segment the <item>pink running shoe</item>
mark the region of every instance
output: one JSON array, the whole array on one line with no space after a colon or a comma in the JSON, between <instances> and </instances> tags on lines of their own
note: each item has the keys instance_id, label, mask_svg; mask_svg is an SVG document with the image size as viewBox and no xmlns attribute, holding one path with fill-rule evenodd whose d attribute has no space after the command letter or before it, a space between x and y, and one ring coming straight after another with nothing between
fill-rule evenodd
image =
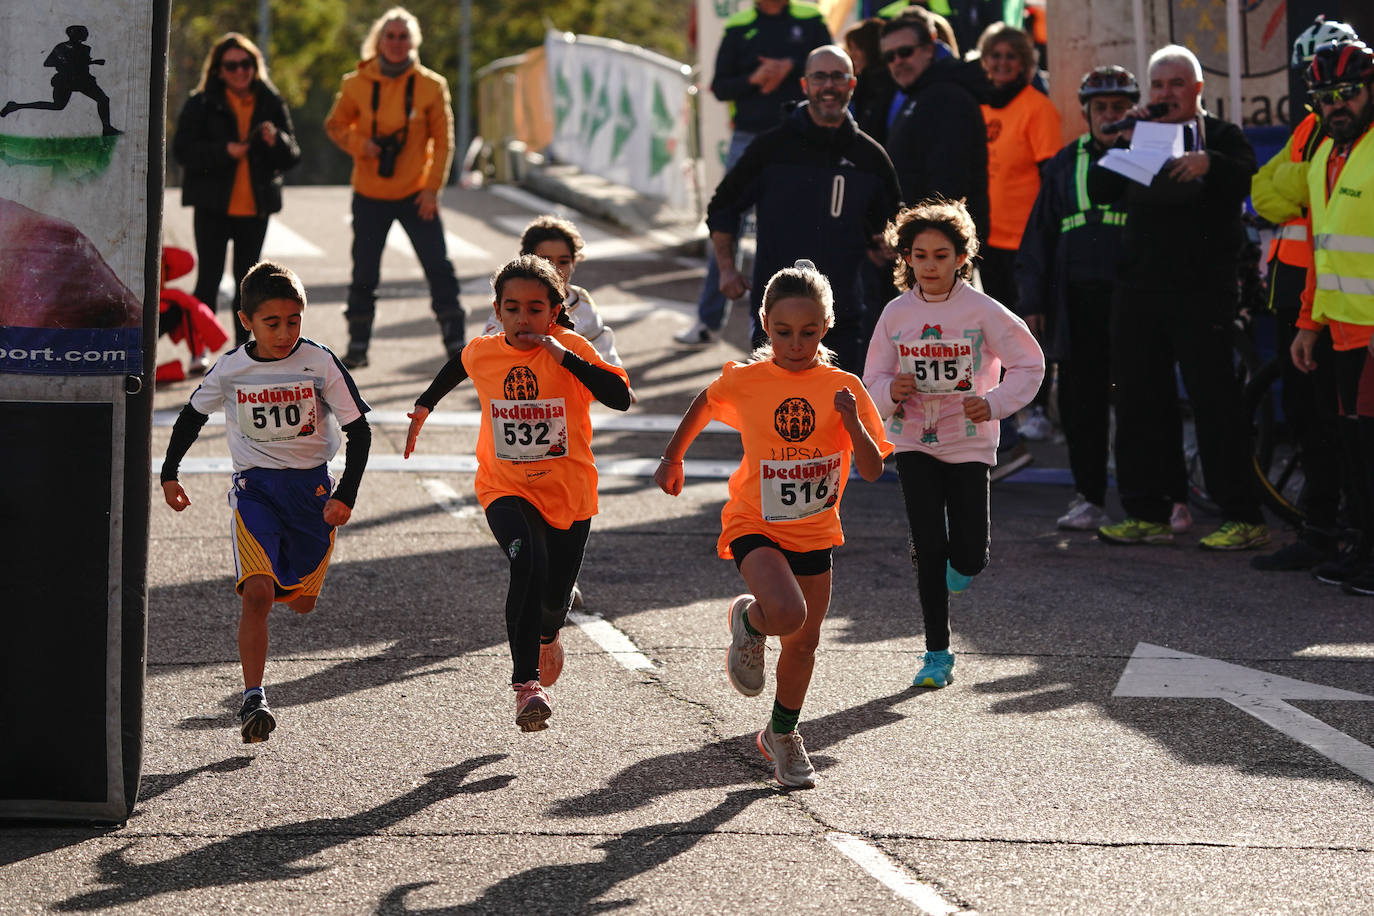
<instances>
[{"instance_id":1,"label":"pink running shoe","mask_svg":"<svg viewBox=\"0 0 1374 916\"><path fill-rule=\"evenodd\" d=\"M538 681L529 681L512 685L516 695L516 724L523 732L531 732L546 729L548 720L551 714L551 705L548 696Z\"/></svg>"}]
</instances>

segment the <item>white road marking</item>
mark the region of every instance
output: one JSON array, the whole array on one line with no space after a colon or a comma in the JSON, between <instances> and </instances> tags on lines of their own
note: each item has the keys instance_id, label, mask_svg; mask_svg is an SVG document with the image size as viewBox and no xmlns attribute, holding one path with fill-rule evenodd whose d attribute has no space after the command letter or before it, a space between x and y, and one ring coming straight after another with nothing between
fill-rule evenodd
<instances>
[{"instance_id":1,"label":"white road marking","mask_svg":"<svg viewBox=\"0 0 1374 916\"><path fill-rule=\"evenodd\" d=\"M593 641L623 666L632 670L655 670L656 666L648 657L641 653L627 636L611 624L599 616L574 611L569 613L568 619L575 624Z\"/></svg>"},{"instance_id":2,"label":"white road marking","mask_svg":"<svg viewBox=\"0 0 1374 916\"><path fill-rule=\"evenodd\" d=\"M670 434L675 431L681 418L677 415L641 414L630 412L597 412L590 414L594 431L665 432ZM462 411L439 411L431 414L426 421L426 427L479 428L481 415L478 410ZM367 414L370 424L408 426L410 421L405 411L374 410ZM181 408L155 410L153 421L154 427L172 427ZM703 432L738 434L731 427L713 420L707 426ZM223 412L214 412L211 416L208 424L223 425Z\"/></svg>"},{"instance_id":3,"label":"white road marking","mask_svg":"<svg viewBox=\"0 0 1374 916\"><path fill-rule=\"evenodd\" d=\"M476 503L474 499L466 499L444 481L431 478L421 479L420 483L442 509L455 518L463 519L477 517L482 514L480 508Z\"/></svg>"},{"instance_id":4,"label":"white road marking","mask_svg":"<svg viewBox=\"0 0 1374 916\"><path fill-rule=\"evenodd\" d=\"M270 219L268 224L262 253L264 257L286 260L302 257L325 257L325 251L277 219Z\"/></svg>"},{"instance_id":5,"label":"white road marking","mask_svg":"<svg viewBox=\"0 0 1374 916\"><path fill-rule=\"evenodd\" d=\"M900 898L907 901L929 916L947 916L958 913L971 914L975 911L963 910L947 901L932 887L909 876L886 854L862 838L847 833L831 832L825 838L841 852Z\"/></svg>"},{"instance_id":6,"label":"white road marking","mask_svg":"<svg viewBox=\"0 0 1374 916\"><path fill-rule=\"evenodd\" d=\"M1317 700L1374 701L1374 696L1293 679L1250 668L1141 642L1127 664L1112 696L1172 698L1211 698L1225 701L1370 782L1374 782L1374 749L1287 703L1284 699Z\"/></svg>"}]
</instances>

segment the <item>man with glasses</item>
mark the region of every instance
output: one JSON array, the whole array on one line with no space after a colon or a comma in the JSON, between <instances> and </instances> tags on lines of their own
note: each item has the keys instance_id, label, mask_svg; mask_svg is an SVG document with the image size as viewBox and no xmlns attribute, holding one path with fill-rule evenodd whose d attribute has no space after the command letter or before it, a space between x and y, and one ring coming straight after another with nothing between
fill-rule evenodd
<instances>
[{"instance_id":1,"label":"man with glasses","mask_svg":"<svg viewBox=\"0 0 1374 916\"><path fill-rule=\"evenodd\" d=\"M1169 45L1155 52L1149 60L1149 105L1138 105L1127 112L1133 118L1180 125L1186 151L1166 163L1148 186L1096 164L1087 173L1087 190L1092 203L1124 206L1123 256L1112 306L1110 356L1116 395L1116 455L1118 487L1126 519L1097 529L1102 540L1123 544L1170 544L1175 539L1170 523L1181 418L1176 395L1175 363L1181 372L1193 415L1207 491L1221 509L1223 524L1198 542L1202 549L1248 550L1270 542L1252 466L1252 440L1241 406L1241 392L1232 368L1231 324L1238 308L1239 255L1244 235L1239 216L1256 166L1255 154L1239 127L1202 112L1203 71L1195 55L1183 46Z\"/></svg>"},{"instance_id":2,"label":"man with glasses","mask_svg":"<svg viewBox=\"0 0 1374 916\"><path fill-rule=\"evenodd\" d=\"M888 128L886 147L899 178L903 198L909 205L934 196L965 200L981 238L986 239L989 223L987 168L987 131L979 103L988 84L981 68L938 53L933 23L924 9L913 6L883 26L880 42L882 58L899 89L899 99Z\"/></svg>"},{"instance_id":3,"label":"man with glasses","mask_svg":"<svg viewBox=\"0 0 1374 916\"><path fill-rule=\"evenodd\" d=\"M760 135L749 145L737 164L726 173L708 205L707 222L720 271L720 291L731 300L751 291L751 332L755 345L765 340L757 315L766 283L776 271L808 258L829 279L834 292L835 325L823 340L847 371L859 373L868 343L863 334L863 305L858 278L861 262L879 247L878 238L900 204L897 176L882 146L859 130L847 108L855 85L852 62L843 49L829 44L810 52L801 82L806 98L779 126ZM752 205L757 211L758 241L751 286L735 266L737 221Z\"/></svg>"},{"instance_id":4,"label":"man with glasses","mask_svg":"<svg viewBox=\"0 0 1374 916\"><path fill-rule=\"evenodd\" d=\"M1306 571L1337 558L1342 525L1339 518L1342 489L1349 489L1348 476L1341 468L1331 336L1322 332L1316 343L1317 370L1304 374L1287 357L1281 361L1282 409L1289 429L1302 451L1304 484L1300 498L1307 511L1298 539L1274 552L1253 557L1250 565L1259 570ZM1269 305L1275 317L1276 351L1286 356L1296 332L1302 294L1312 262L1311 226L1307 210L1307 173L1311 158L1327 133L1313 105L1280 151L1256 173L1251 182L1251 203L1258 215L1278 226L1268 252ZM1299 75L1304 74L1318 48L1333 41L1357 41L1356 32L1347 24L1320 16L1294 40L1289 68Z\"/></svg>"},{"instance_id":5,"label":"man with glasses","mask_svg":"<svg viewBox=\"0 0 1374 916\"><path fill-rule=\"evenodd\" d=\"M803 100L799 77L808 53L833 41L819 6L793 0L757 0L727 20L716 57L711 89L716 98L730 105L733 133L724 164L726 169L733 168L753 138L781 123L785 106ZM680 344L699 345L713 343L728 317L730 301L720 291L720 272L713 252L708 252L707 272L698 300L698 322L673 337ZM741 227L735 226L731 234L738 235Z\"/></svg>"},{"instance_id":6,"label":"man with glasses","mask_svg":"<svg viewBox=\"0 0 1374 916\"><path fill-rule=\"evenodd\" d=\"M1314 253L1313 264L1291 353L1295 366L1306 373L1316 369L1315 346L1322 326L1330 329L1339 406L1338 435L1343 453L1349 456L1357 493L1355 509L1362 539L1338 560L1317 566L1313 574L1321 581L1340 585L1347 594L1374 596L1374 566L1369 559L1374 538L1374 515L1369 508L1374 486L1374 347L1374 140L1369 137L1374 117L1374 52L1361 41L1327 44L1317 50L1305 74L1310 98L1328 134L1315 151L1306 174Z\"/></svg>"}]
</instances>

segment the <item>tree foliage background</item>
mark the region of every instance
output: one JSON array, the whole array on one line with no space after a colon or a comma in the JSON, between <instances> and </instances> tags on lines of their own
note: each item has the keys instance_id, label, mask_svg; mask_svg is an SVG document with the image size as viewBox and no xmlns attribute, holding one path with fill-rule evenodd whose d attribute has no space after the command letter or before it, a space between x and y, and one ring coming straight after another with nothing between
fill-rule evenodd
<instances>
[{"instance_id":1,"label":"tree foliage background","mask_svg":"<svg viewBox=\"0 0 1374 916\"><path fill-rule=\"evenodd\" d=\"M373 20L390 8L390 4L343 0L269 0L269 41L264 49L270 78L289 106L302 150L302 162L286 176L294 184L340 184L348 182L350 161L324 134L323 124L343 76L358 64L361 42ZM548 28L616 39L645 47L679 61L688 61L688 26L692 0L565 0L557 4L526 0L471 0L472 135L476 135L476 72L488 63L541 45ZM180 108L199 82L204 61L212 45L226 32L237 31L258 42L258 3L251 0L171 0L167 129L171 138ZM448 78L457 118L462 5L454 0L412 0L404 5L418 18L422 28L421 63ZM169 160L169 183L180 184L180 169Z\"/></svg>"}]
</instances>

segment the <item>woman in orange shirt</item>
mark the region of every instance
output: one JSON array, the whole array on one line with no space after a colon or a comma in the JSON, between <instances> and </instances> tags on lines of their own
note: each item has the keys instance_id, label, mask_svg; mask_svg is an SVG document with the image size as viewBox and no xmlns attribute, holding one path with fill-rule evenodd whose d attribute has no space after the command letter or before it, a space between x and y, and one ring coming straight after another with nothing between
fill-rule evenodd
<instances>
[{"instance_id":1,"label":"woman in orange shirt","mask_svg":"<svg viewBox=\"0 0 1374 916\"><path fill-rule=\"evenodd\" d=\"M476 449L478 465L474 488L489 525L510 565L510 583L504 608L513 667L512 686L516 694L516 724L525 732L545 729L552 710L546 690L561 674L565 655L558 635L568 613L593 515L597 514L597 473L590 447L592 432L589 411L593 399L622 412L631 405L626 371L605 361L589 342L574 332L562 306L567 290L552 263L535 255L521 255L501 268L492 280L502 333L474 338L442 368L433 383L416 401L403 456L410 457L424 422L439 400L464 379L471 378L480 400L481 422Z\"/></svg>"},{"instance_id":2,"label":"woman in orange shirt","mask_svg":"<svg viewBox=\"0 0 1374 916\"><path fill-rule=\"evenodd\" d=\"M745 454L738 469L732 474L717 547L720 558L733 559L751 591L732 600L727 617L732 637L726 665L731 684L742 694L755 697L763 690L765 636L779 635L782 647L776 670L777 683L772 718L755 740L782 785L806 788L815 786L815 774L796 727L811 677L820 628L831 599L831 549L844 543L838 508L849 474L851 451L859 474L869 482L881 476L884 456L891 451L877 411L858 377L836 368L820 340L834 322L832 290L827 279L805 260L774 274L765 291L759 317L769 340L744 363L727 362L719 377L697 396L662 455L654 480L667 494L678 496L684 484L683 454L712 418L739 429Z\"/></svg>"}]
</instances>

